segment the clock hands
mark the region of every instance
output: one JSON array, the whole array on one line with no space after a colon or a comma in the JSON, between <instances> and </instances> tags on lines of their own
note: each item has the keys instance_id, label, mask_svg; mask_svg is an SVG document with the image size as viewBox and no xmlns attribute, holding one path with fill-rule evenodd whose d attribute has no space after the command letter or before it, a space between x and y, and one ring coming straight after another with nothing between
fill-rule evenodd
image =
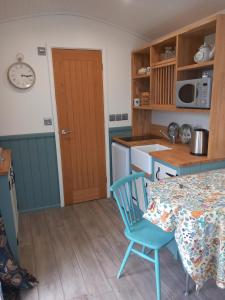
<instances>
[{"instance_id":1,"label":"clock hands","mask_svg":"<svg viewBox=\"0 0 225 300\"><path fill-rule=\"evenodd\" d=\"M32 77L33 77L33 75L29 75L21 74L21 77L27 77L25 78Z\"/></svg>"}]
</instances>

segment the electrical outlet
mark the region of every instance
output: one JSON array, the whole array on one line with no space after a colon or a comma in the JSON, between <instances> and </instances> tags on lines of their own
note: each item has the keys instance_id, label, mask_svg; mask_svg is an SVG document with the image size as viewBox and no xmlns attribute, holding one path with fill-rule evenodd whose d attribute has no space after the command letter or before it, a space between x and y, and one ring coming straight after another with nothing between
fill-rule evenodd
<instances>
[{"instance_id":1,"label":"electrical outlet","mask_svg":"<svg viewBox=\"0 0 225 300\"><path fill-rule=\"evenodd\" d=\"M116 117L115 114L110 114L109 117L109 121L115 121Z\"/></svg>"},{"instance_id":2,"label":"electrical outlet","mask_svg":"<svg viewBox=\"0 0 225 300\"><path fill-rule=\"evenodd\" d=\"M123 113L122 116L122 120L128 120L128 113Z\"/></svg>"},{"instance_id":3,"label":"electrical outlet","mask_svg":"<svg viewBox=\"0 0 225 300\"><path fill-rule=\"evenodd\" d=\"M122 115L120 114L116 114L116 121L121 121L122 117Z\"/></svg>"}]
</instances>

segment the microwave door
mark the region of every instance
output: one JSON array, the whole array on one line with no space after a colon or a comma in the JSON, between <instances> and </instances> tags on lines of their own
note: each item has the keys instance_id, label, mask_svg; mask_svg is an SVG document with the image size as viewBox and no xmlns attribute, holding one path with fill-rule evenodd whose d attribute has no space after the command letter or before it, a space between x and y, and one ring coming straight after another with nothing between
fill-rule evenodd
<instances>
[{"instance_id":1,"label":"microwave door","mask_svg":"<svg viewBox=\"0 0 225 300\"><path fill-rule=\"evenodd\" d=\"M193 104L195 101L196 90L196 86L195 84L187 83L189 84L184 84L179 90L179 99L184 107L187 106L187 107L190 106L191 102Z\"/></svg>"}]
</instances>

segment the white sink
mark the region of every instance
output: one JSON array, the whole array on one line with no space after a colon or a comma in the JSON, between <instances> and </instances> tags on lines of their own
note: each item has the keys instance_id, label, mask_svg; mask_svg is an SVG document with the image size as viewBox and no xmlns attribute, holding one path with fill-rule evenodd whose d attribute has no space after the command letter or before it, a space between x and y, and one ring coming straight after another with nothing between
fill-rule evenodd
<instances>
[{"instance_id":1,"label":"white sink","mask_svg":"<svg viewBox=\"0 0 225 300\"><path fill-rule=\"evenodd\" d=\"M171 148L158 144L151 144L153 145L148 145L131 147L131 163L145 172L149 174L152 174L152 156L148 154L152 152L159 151L170 150Z\"/></svg>"}]
</instances>

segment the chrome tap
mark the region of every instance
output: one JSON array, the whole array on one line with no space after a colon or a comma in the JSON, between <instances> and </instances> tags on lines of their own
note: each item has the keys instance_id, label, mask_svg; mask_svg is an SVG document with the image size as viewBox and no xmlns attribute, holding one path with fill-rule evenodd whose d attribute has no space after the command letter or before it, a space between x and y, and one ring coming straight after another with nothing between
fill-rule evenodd
<instances>
[{"instance_id":1,"label":"chrome tap","mask_svg":"<svg viewBox=\"0 0 225 300\"><path fill-rule=\"evenodd\" d=\"M167 139L174 144L176 143L176 137L177 136L173 135L171 137L163 131L161 130L160 129L160 133Z\"/></svg>"}]
</instances>

